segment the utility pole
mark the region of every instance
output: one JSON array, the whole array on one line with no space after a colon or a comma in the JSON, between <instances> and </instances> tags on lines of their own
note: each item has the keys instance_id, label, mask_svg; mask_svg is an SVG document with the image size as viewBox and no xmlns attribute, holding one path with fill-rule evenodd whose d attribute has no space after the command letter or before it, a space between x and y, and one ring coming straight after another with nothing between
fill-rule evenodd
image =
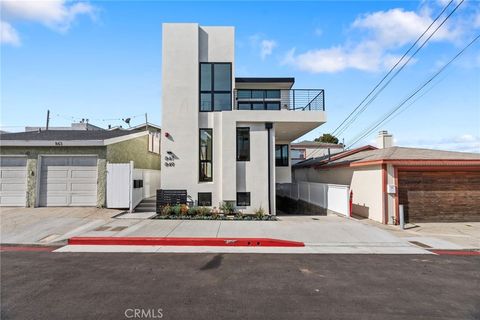
<instances>
[{"instance_id":1,"label":"utility pole","mask_svg":"<svg viewBox=\"0 0 480 320\"><path fill-rule=\"evenodd\" d=\"M46 130L50 129L49 128L50 113L49 109L48 111L47 109L47 113L46 126Z\"/></svg>"},{"instance_id":2,"label":"utility pole","mask_svg":"<svg viewBox=\"0 0 480 320\"><path fill-rule=\"evenodd\" d=\"M146 112L145 114L145 119L146 131L148 131L148 117Z\"/></svg>"}]
</instances>

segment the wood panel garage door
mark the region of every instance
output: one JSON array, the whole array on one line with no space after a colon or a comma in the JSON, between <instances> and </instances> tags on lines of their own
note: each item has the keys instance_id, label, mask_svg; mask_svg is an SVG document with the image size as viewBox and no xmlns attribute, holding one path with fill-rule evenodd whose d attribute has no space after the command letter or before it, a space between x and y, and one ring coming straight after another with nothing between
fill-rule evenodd
<instances>
[{"instance_id":1,"label":"wood panel garage door","mask_svg":"<svg viewBox=\"0 0 480 320\"><path fill-rule=\"evenodd\" d=\"M97 202L97 158L94 156L44 156L41 160L41 172L40 181L39 206L96 206Z\"/></svg>"},{"instance_id":2,"label":"wood panel garage door","mask_svg":"<svg viewBox=\"0 0 480 320\"><path fill-rule=\"evenodd\" d=\"M27 172L26 165L28 160L24 157L10 157L2 156L0 159L0 206L26 206L27 184Z\"/></svg>"},{"instance_id":3,"label":"wood panel garage door","mask_svg":"<svg viewBox=\"0 0 480 320\"><path fill-rule=\"evenodd\" d=\"M405 205L405 216L407 222L445 222L480 221L480 171L459 172L399 171L398 175L399 197L399 204Z\"/></svg>"}]
</instances>

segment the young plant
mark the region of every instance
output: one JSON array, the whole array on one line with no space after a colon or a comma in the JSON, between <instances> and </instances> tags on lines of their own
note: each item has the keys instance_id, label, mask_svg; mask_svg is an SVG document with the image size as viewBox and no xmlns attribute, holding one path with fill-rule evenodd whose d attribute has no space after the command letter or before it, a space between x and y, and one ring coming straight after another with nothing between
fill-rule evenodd
<instances>
[{"instance_id":1,"label":"young plant","mask_svg":"<svg viewBox=\"0 0 480 320\"><path fill-rule=\"evenodd\" d=\"M197 210L197 215L202 216L208 216L212 213L211 212L210 208L206 207L198 207Z\"/></svg>"},{"instance_id":2,"label":"young plant","mask_svg":"<svg viewBox=\"0 0 480 320\"><path fill-rule=\"evenodd\" d=\"M199 215L199 210L200 208L195 206L188 208L188 215L193 216Z\"/></svg>"},{"instance_id":3,"label":"young plant","mask_svg":"<svg viewBox=\"0 0 480 320\"><path fill-rule=\"evenodd\" d=\"M161 215L166 216L170 215L172 211L172 207L168 205L166 205L161 208Z\"/></svg>"},{"instance_id":4,"label":"young plant","mask_svg":"<svg viewBox=\"0 0 480 320\"><path fill-rule=\"evenodd\" d=\"M184 204L181 204L180 207L180 214L183 215L187 215L187 214L189 210L189 209L188 205Z\"/></svg>"},{"instance_id":5,"label":"young plant","mask_svg":"<svg viewBox=\"0 0 480 320\"><path fill-rule=\"evenodd\" d=\"M232 202L228 201L224 201L221 205L220 209L222 210L225 215L230 215L234 213L235 212L235 208Z\"/></svg>"},{"instance_id":6,"label":"young plant","mask_svg":"<svg viewBox=\"0 0 480 320\"><path fill-rule=\"evenodd\" d=\"M177 216L181 214L181 206L177 204L178 205L173 206L172 209L172 214Z\"/></svg>"},{"instance_id":7,"label":"young plant","mask_svg":"<svg viewBox=\"0 0 480 320\"><path fill-rule=\"evenodd\" d=\"M254 214L257 219L262 219L265 215L265 211L261 205L258 209L255 209Z\"/></svg>"}]
</instances>

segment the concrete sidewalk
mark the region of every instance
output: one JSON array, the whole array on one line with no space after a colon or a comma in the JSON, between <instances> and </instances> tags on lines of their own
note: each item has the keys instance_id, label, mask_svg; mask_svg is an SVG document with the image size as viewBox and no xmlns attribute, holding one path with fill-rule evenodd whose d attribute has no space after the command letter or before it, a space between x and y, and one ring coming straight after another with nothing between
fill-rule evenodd
<instances>
[{"instance_id":1,"label":"concrete sidewalk","mask_svg":"<svg viewBox=\"0 0 480 320\"><path fill-rule=\"evenodd\" d=\"M334 215L324 216L280 216L278 221L234 221L156 220L144 219L146 215L140 215L136 218L135 214L116 217L122 211L116 210L89 208L0 208L1 226L1 244L66 244L67 239L75 236L92 237L200 237L221 238L256 237L305 242L306 248L279 249L275 252L299 253L428 253L421 245L426 244L435 249L461 249L461 246L444 239L436 238L432 235L425 236L419 233L413 235L395 227L379 225L368 221L359 221ZM148 252L233 252L271 252L272 248L226 248L152 247L140 249L138 245L136 249L123 247L123 250L148 250ZM61 250L81 251L81 246L69 247ZM84 249L83 250L99 251L101 247ZM416 240L416 245L409 242Z\"/></svg>"}]
</instances>

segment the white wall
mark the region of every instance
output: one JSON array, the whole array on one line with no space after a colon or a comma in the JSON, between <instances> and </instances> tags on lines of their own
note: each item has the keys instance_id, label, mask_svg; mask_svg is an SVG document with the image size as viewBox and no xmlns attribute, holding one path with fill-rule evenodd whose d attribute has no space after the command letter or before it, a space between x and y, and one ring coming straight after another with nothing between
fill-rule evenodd
<instances>
[{"instance_id":1,"label":"white wall","mask_svg":"<svg viewBox=\"0 0 480 320\"><path fill-rule=\"evenodd\" d=\"M360 167L353 168L349 167L334 168L327 170L323 169L305 168L300 168L294 169L294 182L304 181L324 183L348 185L353 193L353 213L354 213L382 223L383 211L383 202L382 171L380 165L374 165L376 166Z\"/></svg>"},{"instance_id":2,"label":"white wall","mask_svg":"<svg viewBox=\"0 0 480 320\"><path fill-rule=\"evenodd\" d=\"M143 187L143 198L148 198L156 196L156 191L161 188L161 174L160 170L144 169L135 169L142 171Z\"/></svg>"},{"instance_id":3,"label":"white wall","mask_svg":"<svg viewBox=\"0 0 480 320\"><path fill-rule=\"evenodd\" d=\"M277 184L277 195L287 197L296 200L301 200L340 214L345 216L349 216L349 185L339 185L309 182L299 182L295 183Z\"/></svg>"}]
</instances>

